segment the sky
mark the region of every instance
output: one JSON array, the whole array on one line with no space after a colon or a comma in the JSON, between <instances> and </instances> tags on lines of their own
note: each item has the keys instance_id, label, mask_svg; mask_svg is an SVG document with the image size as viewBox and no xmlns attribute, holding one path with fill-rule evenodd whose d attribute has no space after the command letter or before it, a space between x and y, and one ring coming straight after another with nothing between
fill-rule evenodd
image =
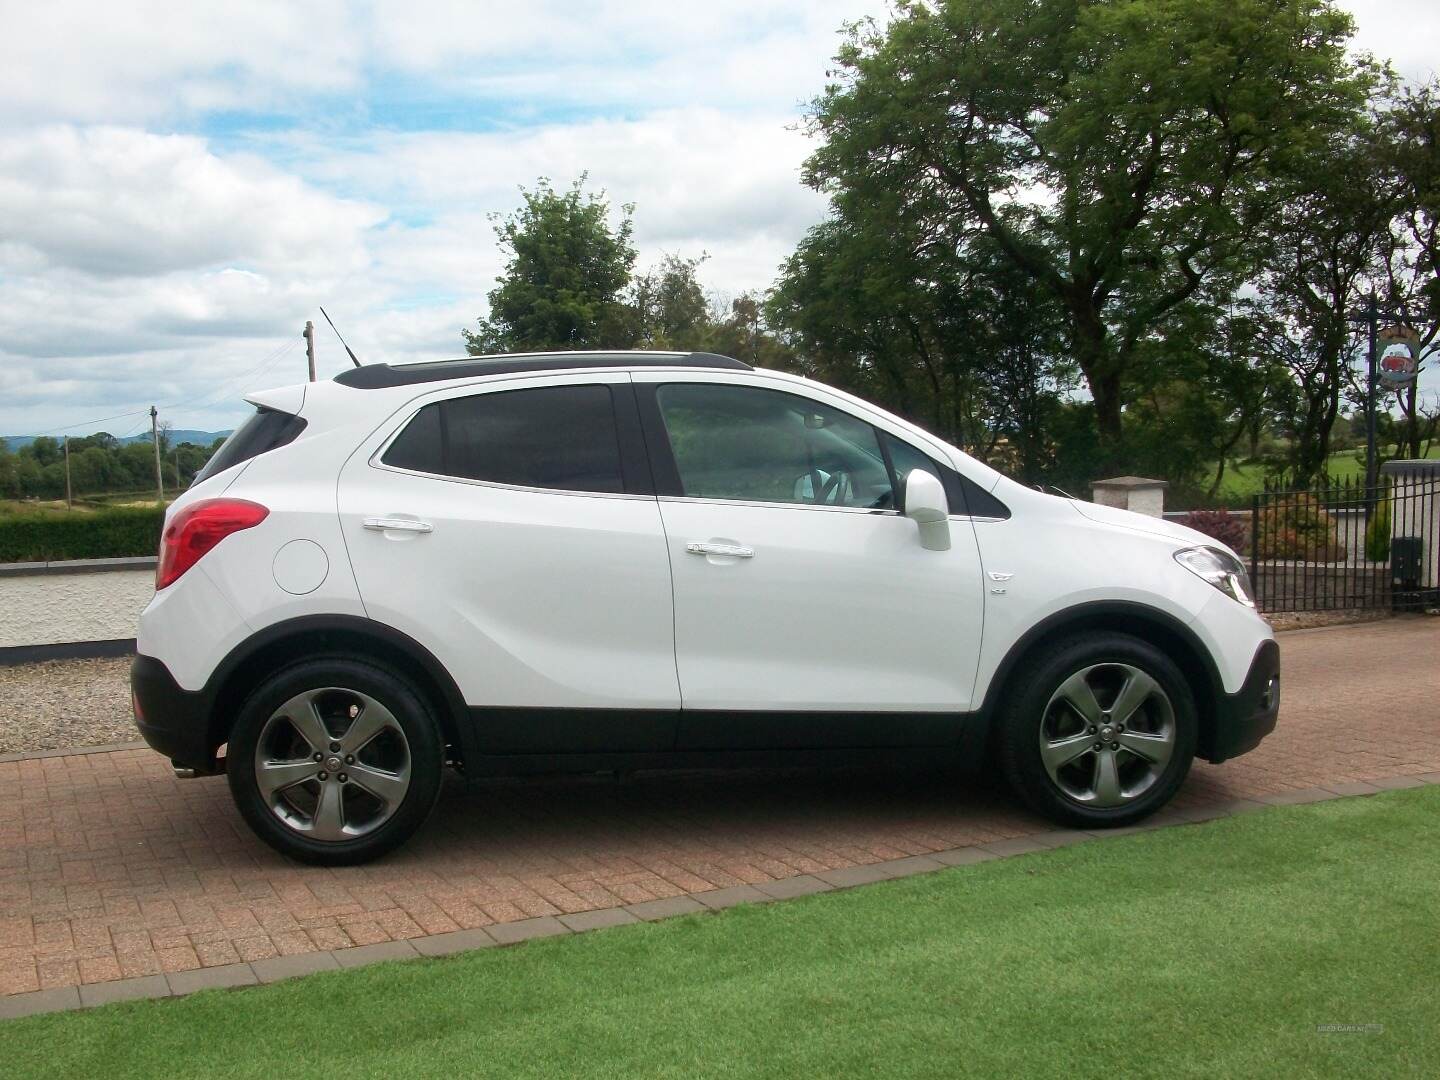
<instances>
[{"instance_id":1,"label":"sky","mask_svg":"<svg viewBox=\"0 0 1440 1080\"><path fill-rule=\"evenodd\" d=\"M810 145L800 126L804 103L821 91L844 21L886 14L883 0L610 0L495 3L484 0L251 0L243 5L142 0L0 0L0 434L131 433L146 428L151 403L178 428L223 429L243 415L242 393L304 378L303 323L315 320L321 378L350 363L317 311L323 304L364 362L434 360L463 354L459 329L474 323L502 266L489 215L509 212L540 175L565 185L583 172L616 203L633 202L641 268L669 253L706 258L701 281L722 297L768 286L804 231L824 215L824 201L798 181ZM1440 16L1431 0L1346 0L1358 23L1357 46L1391 59L1407 78L1431 78L1440 64Z\"/></svg>"}]
</instances>

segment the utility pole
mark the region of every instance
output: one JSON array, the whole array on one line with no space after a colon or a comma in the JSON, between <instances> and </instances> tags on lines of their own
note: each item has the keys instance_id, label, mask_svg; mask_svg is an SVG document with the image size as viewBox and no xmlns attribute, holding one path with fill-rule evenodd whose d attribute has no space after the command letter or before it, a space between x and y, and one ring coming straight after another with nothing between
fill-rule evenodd
<instances>
[{"instance_id":1,"label":"utility pole","mask_svg":"<svg viewBox=\"0 0 1440 1080\"><path fill-rule=\"evenodd\" d=\"M303 334L306 344L306 350L308 363L309 381L314 383L317 379L314 345L314 322L307 320Z\"/></svg>"},{"instance_id":2,"label":"utility pole","mask_svg":"<svg viewBox=\"0 0 1440 1080\"><path fill-rule=\"evenodd\" d=\"M1366 469L1366 490L1375 488L1377 481L1377 455L1376 378L1378 320L1379 316L1376 295L1372 289L1368 297L1364 319L1367 324L1368 334L1366 412L1367 422Z\"/></svg>"},{"instance_id":3,"label":"utility pole","mask_svg":"<svg viewBox=\"0 0 1440 1080\"><path fill-rule=\"evenodd\" d=\"M156 479L159 504L164 506L163 477L162 473L160 445L158 439L157 409L153 404L149 412L152 423L152 443L154 450Z\"/></svg>"},{"instance_id":4,"label":"utility pole","mask_svg":"<svg viewBox=\"0 0 1440 1080\"><path fill-rule=\"evenodd\" d=\"M73 503L70 464L70 456L68 446L68 434L64 438L64 454L66 485L66 494L67 510L73 510Z\"/></svg>"}]
</instances>

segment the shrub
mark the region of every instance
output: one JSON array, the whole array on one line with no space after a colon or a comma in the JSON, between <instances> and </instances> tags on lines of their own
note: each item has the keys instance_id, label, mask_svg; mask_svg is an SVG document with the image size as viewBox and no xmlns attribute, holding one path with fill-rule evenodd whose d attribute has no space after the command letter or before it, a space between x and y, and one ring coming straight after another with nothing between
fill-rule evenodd
<instances>
[{"instance_id":1,"label":"shrub","mask_svg":"<svg viewBox=\"0 0 1440 1080\"><path fill-rule=\"evenodd\" d=\"M1346 558L1347 548L1337 540L1337 522L1324 508L1316 496L1306 491L1279 496L1261 510L1259 521L1260 530L1259 553L1260 558L1300 559L1310 561L1340 561Z\"/></svg>"},{"instance_id":2,"label":"shrub","mask_svg":"<svg viewBox=\"0 0 1440 1080\"><path fill-rule=\"evenodd\" d=\"M1365 555L1367 560L1378 563L1387 563L1390 555L1391 527L1391 501L1386 498L1377 502L1366 529L1365 544Z\"/></svg>"},{"instance_id":3,"label":"shrub","mask_svg":"<svg viewBox=\"0 0 1440 1080\"><path fill-rule=\"evenodd\" d=\"M116 508L93 513L23 514L0 516L0 562L32 562L155 555L157 551L163 515L162 508Z\"/></svg>"},{"instance_id":4,"label":"shrub","mask_svg":"<svg viewBox=\"0 0 1440 1080\"><path fill-rule=\"evenodd\" d=\"M1197 510L1189 513L1182 519L1181 524L1222 542L1241 554L1245 554L1249 546L1249 527L1247 518L1221 510Z\"/></svg>"}]
</instances>

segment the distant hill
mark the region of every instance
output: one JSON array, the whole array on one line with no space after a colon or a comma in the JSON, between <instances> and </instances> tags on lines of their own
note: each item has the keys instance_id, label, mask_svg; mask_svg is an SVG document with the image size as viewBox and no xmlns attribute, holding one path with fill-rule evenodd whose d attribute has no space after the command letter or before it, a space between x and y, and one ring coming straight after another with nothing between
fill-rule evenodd
<instances>
[{"instance_id":1,"label":"distant hill","mask_svg":"<svg viewBox=\"0 0 1440 1080\"><path fill-rule=\"evenodd\" d=\"M203 447L208 447L218 438L222 438L231 434L231 430L213 431L203 431L192 429L175 429L170 432L171 444L191 443ZM35 436L0 436L0 442L4 443L9 450L14 451L31 443ZM149 443L151 436L148 432L119 439L120 444L139 443ZM73 438L79 438L79 435L72 435Z\"/></svg>"}]
</instances>

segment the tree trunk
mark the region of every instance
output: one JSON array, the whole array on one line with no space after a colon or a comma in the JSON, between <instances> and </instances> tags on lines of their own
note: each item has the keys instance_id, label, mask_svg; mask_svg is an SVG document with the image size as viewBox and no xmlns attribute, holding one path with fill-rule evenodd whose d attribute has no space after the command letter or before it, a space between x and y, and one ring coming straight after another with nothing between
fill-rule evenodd
<instances>
[{"instance_id":1,"label":"tree trunk","mask_svg":"<svg viewBox=\"0 0 1440 1080\"><path fill-rule=\"evenodd\" d=\"M1328 465L1331 435L1339 406L1338 384L1306 398L1306 411L1295 438L1293 487L1307 487Z\"/></svg>"},{"instance_id":2,"label":"tree trunk","mask_svg":"<svg viewBox=\"0 0 1440 1080\"><path fill-rule=\"evenodd\" d=\"M1121 379L1118 371L1104 371L1087 377L1095 404L1097 427L1101 445L1110 451L1110 456L1114 457L1122 442L1122 406Z\"/></svg>"},{"instance_id":3,"label":"tree trunk","mask_svg":"<svg viewBox=\"0 0 1440 1080\"><path fill-rule=\"evenodd\" d=\"M1405 424L1397 451L1398 455L1403 458L1418 459L1422 457L1421 438L1417 406L1417 385L1413 381L1405 392L1399 395L1402 411L1405 418Z\"/></svg>"},{"instance_id":4,"label":"tree trunk","mask_svg":"<svg viewBox=\"0 0 1440 1080\"><path fill-rule=\"evenodd\" d=\"M1121 374L1109 347L1107 328L1088 296L1072 298L1070 305L1072 339L1077 361L1093 397L1099 441L1111 457L1115 456L1122 439L1121 409L1122 405Z\"/></svg>"}]
</instances>

